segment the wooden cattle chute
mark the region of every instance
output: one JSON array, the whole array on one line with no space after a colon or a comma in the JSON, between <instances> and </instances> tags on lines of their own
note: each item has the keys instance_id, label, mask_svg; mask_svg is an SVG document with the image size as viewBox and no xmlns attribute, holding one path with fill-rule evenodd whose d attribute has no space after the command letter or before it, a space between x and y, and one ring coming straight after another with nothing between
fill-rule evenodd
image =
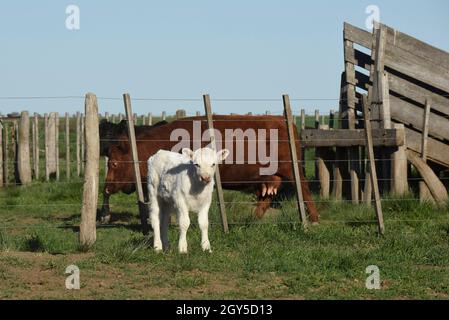
<instances>
[{"instance_id":1,"label":"wooden cattle chute","mask_svg":"<svg viewBox=\"0 0 449 320\"><path fill-rule=\"evenodd\" d=\"M363 117L363 96L367 96L367 102L371 109L372 132L376 167L378 171L380 192L384 194L391 192L399 197L409 193L407 174L407 161L413 164L423 177L420 194L430 196L441 204L449 198L438 177L439 172L449 167L449 53L445 52L382 24L376 24L372 33L345 23L343 35L345 69L341 78L338 126L329 131L319 128L302 130L303 146L317 148L336 147L326 160L334 163L333 196L338 200L344 195L353 202L358 203L361 199L371 203L370 175L365 157L362 129L366 126ZM415 154L420 155L416 161Z\"/></svg>"}]
</instances>

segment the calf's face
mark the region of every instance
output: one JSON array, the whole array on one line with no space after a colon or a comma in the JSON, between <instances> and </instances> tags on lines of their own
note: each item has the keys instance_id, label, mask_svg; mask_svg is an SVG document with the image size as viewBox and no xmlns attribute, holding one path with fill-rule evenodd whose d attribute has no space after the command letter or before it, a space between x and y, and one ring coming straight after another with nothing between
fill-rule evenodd
<instances>
[{"instance_id":1,"label":"calf's face","mask_svg":"<svg viewBox=\"0 0 449 320\"><path fill-rule=\"evenodd\" d=\"M216 152L209 148L204 148L193 151L187 148L182 149L182 154L191 160L192 163L195 167L195 171L196 175L200 181L206 184L211 182L218 164L225 159L229 154L229 150L225 149Z\"/></svg>"}]
</instances>

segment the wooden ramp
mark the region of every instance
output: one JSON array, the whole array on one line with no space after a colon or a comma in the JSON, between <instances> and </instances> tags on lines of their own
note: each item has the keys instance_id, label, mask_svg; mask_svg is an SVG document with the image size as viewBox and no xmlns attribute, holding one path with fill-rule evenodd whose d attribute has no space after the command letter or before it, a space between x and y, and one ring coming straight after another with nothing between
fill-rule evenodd
<instances>
[{"instance_id":1,"label":"wooden ramp","mask_svg":"<svg viewBox=\"0 0 449 320\"><path fill-rule=\"evenodd\" d=\"M342 78L342 100L340 106L341 119L343 128L362 127L361 103L361 94L368 93L369 101L379 105L379 110L374 110L372 120L377 121L380 128L390 129L395 122L404 124L406 137L405 141L407 149L412 150L419 154L423 154L422 146L427 144L427 160L449 168L449 53L441 50L385 25L379 24L372 33L346 23L344 23L344 44L345 72ZM426 101L430 106L430 111L426 114ZM425 123L428 127L424 130ZM423 139L427 140L424 145Z\"/></svg>"}]
</instances>

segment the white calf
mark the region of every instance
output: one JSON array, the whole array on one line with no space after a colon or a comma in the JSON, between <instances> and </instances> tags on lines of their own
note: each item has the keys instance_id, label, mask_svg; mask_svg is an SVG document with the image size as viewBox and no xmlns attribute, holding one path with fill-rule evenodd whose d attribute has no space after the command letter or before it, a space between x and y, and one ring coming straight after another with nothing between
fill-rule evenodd
<instances>
[{"instance_id":1,"label":"white calf","mask_svg":"<svg viewBox=\"0 0 449 320\"><path fill-rule=\"evenodd\" d=\"M182 154L161 150L148 159L148 190L150 206L150 218L154 233L154 247L156 251L168 248L168 226L171 213L176 212L180 229L179 248L179 253L187 253L187 245L186 234L190 224L189 211L198 212L198 221L202 237L201 244L203 251L211 251L208 235L208 213L211 203L214 184L214 175L218 162L223 161L230 153L226 149L216 152L209 148L198 149L194 152L187 148L183 148Z\"/></svg>"}]
</instances>

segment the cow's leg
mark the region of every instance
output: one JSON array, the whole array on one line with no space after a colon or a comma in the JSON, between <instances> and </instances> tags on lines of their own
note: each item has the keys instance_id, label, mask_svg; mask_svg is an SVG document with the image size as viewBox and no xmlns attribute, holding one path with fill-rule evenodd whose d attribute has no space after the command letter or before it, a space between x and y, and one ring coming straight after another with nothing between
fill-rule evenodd
<instances>
[{"instance_id":1,"label":"cow's leg","mask_svg":"<svg viewBox=\"0 0 449 320\"><path fill-rule=\"evenodd\" d=\"M162 251L163 248L161 239L160 224L160 215L166 214L160 209L157 199L152 199L150 206L150 217L151 223L154 233L154 248L156 252Z\"/></svg>"},{"instance_id":2,"label":"cow's leg","mask_svg":"<svg viewBox=\"0 0 449 320\"><path fill-rule=\"evenodd\" d=\"M170 222L170 217L171 211L166 207L168 206L164 206L164 209L162 209L163 213L160 214L160 222L161 220L160 229L163 250L166 251L170 248L169 247L168 230Z\"/></svg>"},{"instance_id":3,"label":"cow's leg","mask_svg":"<svg viewBox=\"0 0 449 320\"><path fill-rule=\"evenodd\" d=\"M201 232L201 246L203 250L203 251L207 251L211 252L211 248L210 243L208 236L208 232L209 224L208 215L210 204L202 208L198 213L198 222Z\"/></svg>"},{"instance_id":4,"label":"cow's leg","mask_svg":"<svg viewBox=\"0 0 449 320\"><path fill-rule=\"evenodd\" d=\"M270 206L273 199L277 194L280 187L282 183L282 178L278 176L263 176L262 179L263 181L259 187L256 193L258 198L257 206L255 210L255 214L257 218L261 219Z\"/></svg>"},{"instance_id":5,"label":"cow's leg","mask_svg":"<svg viewBox=\"0 0 449 320\"><path fill-rule=\"evenodd\" d=\"M102 207L100 211L100 215L99 219L101 224L106 224L110 223L111 215L110 211L110 207L109 202L110 194L104 190L103 195L103 200Z\"/></svg>"},{"instance_id":6,"label":"cow's leg","mask_svg":"<svg viewBox=\"0 0 449 320\"><path fill-rule=\"evenodd\" d=\"M186 204L182 204L178 206L177 210L178 222L180 230L179 244L178 245L179 253L187 253L187 239L186 237L187 231L190 225L190 221L189 214Z\"/></svg>"}]
</instances>

